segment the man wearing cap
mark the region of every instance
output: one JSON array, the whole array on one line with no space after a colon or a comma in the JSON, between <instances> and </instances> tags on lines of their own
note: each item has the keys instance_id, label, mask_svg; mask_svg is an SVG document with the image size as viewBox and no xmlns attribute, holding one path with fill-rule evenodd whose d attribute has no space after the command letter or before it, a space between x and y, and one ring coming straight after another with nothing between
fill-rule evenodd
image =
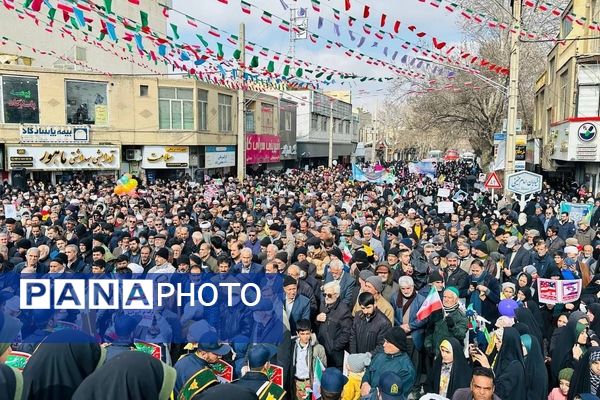
<instances>
[{"instance_id":1,"label":"man wearing cap","mask_svg":"<svg viewBox=\"0 0 600 400\"><path fill-rule=\"evenodd\" d=\"M378 276L371 276L365 279L364 287L361 288L362 292L367 292L372 294L375 300L376 305L378 310L379 310L389 319L390 323L393 323L394 317L394 313L393 309L391 305L381 294L384 288L382 279ZM354 316L359 312L361 308L358 302L354 306L352 312Z\"/></svg>"},{"instance_id":2,"label":"man wearing cap","mask_svg":"<svg viewBox=\"0 0 600 400\"><path fill-rule=\"evenodd\" d=\"M512 236L507 240L506 247L509 251L505 257L503 275L503 281L512 281L516 283L517 275L522 271L524 267L532 263L531 257L531 253L524 248L518 238L514 236Z\"/></svg>"},{"instance_id":3,"label":"man wearing cap","mask_svg":"<svg viewBox=\"0 0 600 400\"><path fill-rule=\"evenodd\" d=\"M297 291L298 285L297 280L288 275L284 275L283 283L285 294L285 310L289 321L291 333L296 331L296 323L300 320L310 320L310 300L302 294L298 294Z\"/></svg>"},{"instance_id":4,"label":"man wearing cap","mask_svg":"<svg viewBox=\"0 0 600 400\"><path fill-rule=\"evenodd\" d=\"M251 389L257 395L259 400L278 400L283 399L286 393L281 387L271 382L268 377L267 373L271 365L269 361L272 356L268 348L264 345L259 344L253 346L247 351L246 356L247 364L246 369L241 378L231 383L234 385Z\"/></svg>"},{"instance_id":5,"label":"man wearing cap","mask_svg":"<svg viewBox=\"0 0 600 400\"><path fill-rule=\"evenodd\" d=\"M342 400L342 392L344 392L344 387L348 381L348 378L342 374L341 370L337 368L326 368L323 372L321 379L320 388L321 400Z\"/></svg>"},{"instance_id":6,"label":"man wearing cap","mask_svg":"<svg viewBox=\"0 0 600 400\"><path fill-rule=\"evenodd\" d=\"M439 346L441 342L449 337L455 337L459 342L463 341L467 332L467 318L460 308L459 299L459 292L457 288L453 287L448 287L444 290L442 299L443 309L435 312L430 316L429 327L425 339L425 347L428 351L428 355L433 361L433 357L439 354ZM429 328L433 325L433 329Z\"/></svg>"},{"instance_id":7,"label":"man wearing cap","mask_svg":"<svg viewBox=\"0 0 600 400\"><path fill-rule=\"evenodd\" d=\"M402 392L402 386L403 382L401 377L397 373L390 371L386 371L381 375L379 384L377 388L377 396L374 400L406 400Z\"/></svg>"},{"instance_id":8,"label":"man wearing cap","mask_svg":"<svg viewBox=\"0 0 600 400\"><path fill-rule=\"evenodd\" d=\"M380 383L385 384L389 382L384 374L389 371L398 374L398 389L404 397L408 396L415 382L416 376L414 367L406 352L408 348L407 346L406 333L399 327L393 327L385 335L383 347L383 351L376 354L373 358L363 377L361 387L361 396L367 396L370 394L376 393ZM382 378L386 378L383 382L382 383Z\"/></svg>"},{"instance_id":9,"label":"man wearing cap","mask_svg":"<svg viewBox=\"0 0 600 400\"><path fill-rule=\"evenodd\" d=\"M176 271L175 267L169 262L170 254L168 249L164 247L157 249L154 256L155 262L155 266L148 271L148 273L175 273Z\"/></svg>"},{"instance_id":10,"label":"man wearing cap","mask_svg":"<svg viewBox=\"0 0 600 400\"><path fill-rule=\"evenodd\" d=\"M200 341L197 345L196 351L181 358L174 366L177 372L177 376L174 389L175 396L178 398L188 399L214 385L220 383L211 368L211 364L218 362L221 357L229 353L232 349L226 344L219 344L217 335L213 332L208 332L201 336Z\"/></svg>"}]
</instances>

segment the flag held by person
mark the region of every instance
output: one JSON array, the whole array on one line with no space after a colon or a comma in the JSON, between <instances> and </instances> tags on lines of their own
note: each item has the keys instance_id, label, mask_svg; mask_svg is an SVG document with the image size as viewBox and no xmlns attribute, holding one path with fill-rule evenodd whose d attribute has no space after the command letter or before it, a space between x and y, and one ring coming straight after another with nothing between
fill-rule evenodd
<instances>
[{"instance_id":1,"label":"flag held by person","mask_svg":"<svg viewBox=\"0 0 600 400\"><path fill-rule=\"evenodd\" d=\"M415 316L417 316L417 320L421 321L430 316L434 312L443 308L443 305L435 286L432 286L425 300Z\"/></svg>"}]
</instances>

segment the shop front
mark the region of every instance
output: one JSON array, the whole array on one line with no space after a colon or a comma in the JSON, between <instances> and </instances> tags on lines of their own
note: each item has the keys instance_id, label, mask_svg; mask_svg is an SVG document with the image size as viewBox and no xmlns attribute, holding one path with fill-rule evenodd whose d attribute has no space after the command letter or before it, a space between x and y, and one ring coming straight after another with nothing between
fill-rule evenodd
<instances>
[{"instance_id":1,"label":"shop front","mask_svg":"<svg viewBox=\"0 0 600 400\"><path fill-rule=\"evenodd\" d=\"M248 167L248 173L256 174L268 169L269 164L276 164L280 162L281 158L280 137L275 135L246 134L246 163Z\"/></svg>"},{"instance_id":2,"label":"shop front","mask_svg":"<svg viewBox=\"0 0 600 400\"><path fill-rule=\"evenodd\" d=\"M235 174L236 158L236 146L205 146L204 163L205 174L211 177L223 177Z\"/></svg>"},{"instance_id":3,"label":"shop front","mask_svg":"<svg viewBox=\"0 0 600 400\"><path fill-rule=\"evenodd\" d=\"M143 146L142 153L142 160L140 165L145 176L151 185L158 179L165 180L174 180L183 179L190 173L190 152L188 146Z\"/></svg>"},{"instance_id":4,"label":"shop front","mask_svg":"<svg viewBox=\"0 0 600 400\"><path fill-rule=\"evenodd\" d=\"M8 144L5 146L7 165L11 180L16 180L15 184L22 184L21 180L33 179L54 183L68 181L74 179L90 179L102 175L114 177L120 169L121 157L120 147L105 145L62 145L50 144L44 145Z\"/></svg>"}]
</instances>

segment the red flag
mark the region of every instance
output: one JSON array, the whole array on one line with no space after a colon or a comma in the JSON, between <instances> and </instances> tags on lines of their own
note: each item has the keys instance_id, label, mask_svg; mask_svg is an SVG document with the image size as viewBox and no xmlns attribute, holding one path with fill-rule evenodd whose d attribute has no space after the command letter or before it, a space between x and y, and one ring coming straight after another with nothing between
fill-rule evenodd
<instances>
[{"instance_id":1,"label":"red flag","mask_svg":"<svg viewBox=\"0 0 600 400\"><path fill-rule=\"evenodd\" d=\"M381 27L384 27L386 23L387 16L386 14L382 14L381 16L381 20L380 23Z\"/></svg>"},{"instance_id":2,"label":"red flag","mask_svg":"<svg viewBox=\"0 0 600 400\"><path fill-rule=\"evenodd\" d=\"M345 10L348 11L351 9L351 5L350 0L345 0Z\"/></svg>"},{"instance_id":3,"label":"red flag","mask_svg":"<svg viewBox=\"0 0 600 400\"><path fill-rule=\"evenodd\" d=\"M399 33L399 28L400 30L401 23L400 21L396 21L394 27L394 31L395 33Z\"/></svg>"},{"instance_id":4,"label":"red flag","mask_svg":"<svg viewBox=\"0 0 600 400\"><path fill-rule=\"evenodd\" d=\"M446 42L438 42L438 41L435 37L432 39L434 47L439 50L446 46Z\"/></svg>"},{"instance_id":5,"label":"red flag","mask_svg":"<svg viewBox=\"0 0 600 400\"><path fill-rule=\"evenodd\" d=\"M370 14L370 6L366 5L365 4L363 14L363 18L368 18Z\"/></svg>"},{"instance_id":6,"label":"red flag","mask_svg":"<svg viewBox=\"0 0 600 400\"><path fill-rule=\"evenodd\" d=\"M129 2L130 3L135 5L139 5L140 4L139 0L128 0Z\"/></svg>"}]
</instances>

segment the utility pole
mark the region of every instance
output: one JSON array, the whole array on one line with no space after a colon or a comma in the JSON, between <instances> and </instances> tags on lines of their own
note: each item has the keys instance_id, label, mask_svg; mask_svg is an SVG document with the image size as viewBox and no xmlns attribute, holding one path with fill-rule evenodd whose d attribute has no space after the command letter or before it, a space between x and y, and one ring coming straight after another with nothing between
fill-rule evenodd
<instances>
[{"instance_id":1,"label":"utility pole","mask_svg":"<svg viewBox=\"0 0 600 400\"><path fill-rule=\"evenodd\" d=\"M333 167L333 139L334 127L333 116L334 104L334 100L333 98L329 98L330 102L330 113L329 134L328 157L328 167L331 168Z\"/></svg>"},{"instance_id":2,"label":"utility pole","mask_svg":"<svg viewBox=\"0 0 600 400\"><path fill-rule=\"evenodd\" d=\"M508 179L509 175L515 172L515 157L516 135L516 130L518 111L518 103L520 50L519 33L521 25L521 16L522 0L513 0L513 21L517 23L519 29L515 29L511 32L510 49L509 95L508 100L507 131L506 141L504 187L505 194L508 194Z\"/></svg>"},{"instance_id":3,"label":"utility pole","mask_svg":"<svg viewBox=\"0 0 600 400\"><path fill-rule=\"evenodd\" d=\"M245 178L246 168L246 160L245 153L246 147L245 124L245 109L244 86L245 56L245 24L241 22L239 29L239 49L241 53L239 61L240 66L239 75L240 88L238 91L238 128L237 135L237 176L240 182Z\"/></svg>"}]
</instances>

